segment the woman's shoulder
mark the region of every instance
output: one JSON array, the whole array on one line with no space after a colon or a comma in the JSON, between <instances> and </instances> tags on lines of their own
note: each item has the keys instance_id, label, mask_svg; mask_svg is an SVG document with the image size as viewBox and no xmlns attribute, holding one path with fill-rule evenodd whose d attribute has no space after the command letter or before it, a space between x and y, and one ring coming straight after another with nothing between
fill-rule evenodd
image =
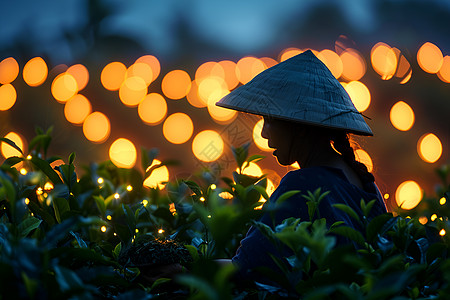
<instances>
[{"instance_id":1,"label":"woman's shoulder","mask_svg":"<svg viewBox=\"0 0 450 300\"><path fill-rule=\"evenodd\" d=\"M288 172L282 179L280 184L308 184L312 183L317 184L319 183L327 185L327 183L335 182L336 181L345 180L345 176L343 172L338 169L327 167L318 166L316 167L312 167L300 169Z\"/></svg>"}]
</instances>

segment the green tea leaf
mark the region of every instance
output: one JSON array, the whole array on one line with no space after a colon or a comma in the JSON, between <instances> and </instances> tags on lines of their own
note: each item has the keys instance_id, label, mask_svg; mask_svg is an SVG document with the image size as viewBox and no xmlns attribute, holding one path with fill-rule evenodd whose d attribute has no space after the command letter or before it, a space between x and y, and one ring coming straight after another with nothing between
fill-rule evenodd
<instances>
[{"instance_id":1,"label":"green tea leaf","mask_svg":"<svg viewBox=\"0 0 450 300\"><path fill-rule=\"evenodd\" d=\"M1 137L0 140L1 141L6 143L18 151L23 155L24 155L24 154L21 148L13 141L7 138L3 137Z\"/></svg>"},{"instance_id":2,"label":"green tea leaf","mask_svg":"<svg viewBox=\"0 0 450 300\"><path fill-rule=\"evenodd\" d=\"M29 216L18 225L18 230L21 237L25 237L33 230L37 228L38 228L42 221L34 217L30 216Z\"/></svg>"},{"instance_id":3,"label":"green tea leaf","mask_svg":"<svg viewBox=\"0 0 450 300\"><path fill-rule=\"evenodd\" d=\"M365 240L362 234L358 231L353 228L346 226L338 226L340 227L335 227L329 230L330 233L334 233L346 237L362 246L366 245L365 244Z\"/></svg>"},{"instance_id":4,"label":"green tea leaf","mask_svg":"<svg viewBox=\"0 0 450 300\"><path fill-rule=\"evenodd\" d=\"M97 207L98 208L101 215L102 216L104 217L106 213L106 208L105 199L100 195L101 196L96 196L94 195L93 197L96 203Z\"/></svg>"},{"instance_id":5,"label":"green tea leaf","mask_svg":"<svg viewBox=\"0 0 450 300\"><path fill-rule=\"evenodd\" d=\"M65 212L70 211L70 207L68 202L66 199L62 198L56 198L54 199L53 200L53 207L55 212L55 216L58 223L61 223L62 221L62 217Z\"/></svg>"},{"instance_id":6,"label":"green tea leaf","mask_svg":"<svg viewBox=\"0 0 450 300\"><path fill-rule=\"evenodd\" d=\"M59 184L63 184L63 182L59 176L53 169L48 162L39 158L35 156L33 156L30 161L39 169L51 180L54 185Z\"/></svg>"},{"instance_id":7,"label":"green tea leaf","mask_svg":"<svg viewBox=\"0 0 450 300\"><path fill-rule=\"evenodd\" d=\"M292 191L288 191L282 194L276 201L277 205L280 205L285 201L291 197L301 192L298 190L294 190Z\"/></svg>"},{"instance_id":8,"label":"green tea leaf","mask_svg":"<svg viewBox=\"0 0 450 300\"><path fill-rule=\"evenodd\" d=\"M341 204L340 203L336 204L331 205L341 210L351 217L352 218L359 222L361 222L361 220L357 213L349 206L345 204Z\"/></svg>"}]
</instances>

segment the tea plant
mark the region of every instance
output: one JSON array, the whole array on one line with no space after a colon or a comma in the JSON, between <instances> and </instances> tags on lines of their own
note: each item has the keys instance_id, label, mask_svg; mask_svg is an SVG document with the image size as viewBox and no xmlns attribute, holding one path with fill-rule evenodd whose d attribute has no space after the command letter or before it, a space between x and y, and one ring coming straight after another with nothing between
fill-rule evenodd
<instances>
[{"instance_id":1,"label":"tea plant","mask_svg":"<svg viewBox=\"0 0 450 300\"><path fill-rule=\"evenodd\" d=\"M17 149L22 155L5 159L0 168L0 299L108 299L119 298L156 299L179 298L202 299L276 299L281 297L309 299L340 298L362 299L445 298L450 296L450 262L448 258L449 240L444 233L448 232L449 168L445 165L437 171L442 182L437 191L437 197L425 197L416 209L380 215L370 220L368 216L373 203L360 202L364 217L360 217L348 206L335 206L358 221L364 229L362 233L337 222L329 228L316 209L325 194L319 190L307 192L304 197L307 202L311 221L288 218L278 225L271 227L257 221L262 213L271 213L271 207L256 209L261 198L268 199L265 176L254 177L243 174L249 164L264 158L258 155L248 156L248 145L232 149L238 166L231 178L225 177L215 182L209 170L201 170L188 178L168 182L163 190L145 187L142 182L156 169L164 165L176 165L175 161L166 161L150 168L158 151L142 149L141 170L119 168L109 161L83 166L81 175L75 172L76 155L72 153L63 163L60 157L48 156L52 130L37 129L37 134L25 152L5 137L0 140ZM221 265L217 259L231 258L251 225L256 226L276 245L290 250L291 256L274 259L282 273L262 271L270 283L255 282L244 285L234 279L235 265ZM355 245L336 247L336 235L343 235ZM279 202L298 192L292 191L280 197Z\"/></svg>"}]
</instances>

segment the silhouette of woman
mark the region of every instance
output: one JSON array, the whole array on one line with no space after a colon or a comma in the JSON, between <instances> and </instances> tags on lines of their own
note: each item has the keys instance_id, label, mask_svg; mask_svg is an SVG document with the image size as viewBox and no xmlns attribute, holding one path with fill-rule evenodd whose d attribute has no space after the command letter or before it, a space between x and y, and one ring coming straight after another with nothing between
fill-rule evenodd
<instances>
[{"instance_id":1,"label":"silhouette of woman","mask_svg":"<svg viewBox=\"0 0 450 300\"><path fill-rule=\"evenodd\" d=\"M279 185L265 205L275 204L279 196L288 191L297 190L301 191L280 204L275 213L275 224L279 224L285 219L291 217L299 218L303 221L309 221L308 209L304 195L309 191L313 192L320 187L322 192L329 192L319 205L318 210L320 217L326 219L328 227L338 220L357 230L362 231L361 225L333 205L339 203L348 205L362 217L363 215L360 205L361 199L367 202L377 199L368 218L387 212L386 207L372 175L363 164L355 160L355 155L349 140L349 134L371 136L373 133L353 104L345 90L328 69L312 52L308 50L274 66L261 73L248 83L236 89L216 103L215 105L265 117L261 136L268 140L268 146L274 149L273 154L281 165L289 165L297 161L301 168L287 173L282 179ZM287 250L280 253L256 227L251 227L232 260L239 268L238 277L259 280L259 275L254 269L263 266L278 270L271 256L286 257L292 254ZM263 215L260 221L272 227L274 223L269 213ZM352 243L344 237L336 236L337 245Z\"/></svg>"}]
</instances>

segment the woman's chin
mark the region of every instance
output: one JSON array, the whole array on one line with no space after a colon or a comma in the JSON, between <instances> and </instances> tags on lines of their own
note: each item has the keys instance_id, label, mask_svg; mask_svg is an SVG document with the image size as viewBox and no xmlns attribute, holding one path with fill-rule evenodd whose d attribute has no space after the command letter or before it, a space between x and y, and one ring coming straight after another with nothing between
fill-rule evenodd
<instances>
[{"instance_id":1,"label":"woman's chin","mask_svg":"<svg viewBox=\"0 0 450 300\"><path fill-rule=\"evenodd\" d=\"M295 163L290 161L292 160L286 159L285 158L281 156L281 157L276 154L277 150L276 149L273 153L273 154L276 158L279 164L283 166L288 166L292 164L293 163Z\"/></svg>"}]
</instances>

